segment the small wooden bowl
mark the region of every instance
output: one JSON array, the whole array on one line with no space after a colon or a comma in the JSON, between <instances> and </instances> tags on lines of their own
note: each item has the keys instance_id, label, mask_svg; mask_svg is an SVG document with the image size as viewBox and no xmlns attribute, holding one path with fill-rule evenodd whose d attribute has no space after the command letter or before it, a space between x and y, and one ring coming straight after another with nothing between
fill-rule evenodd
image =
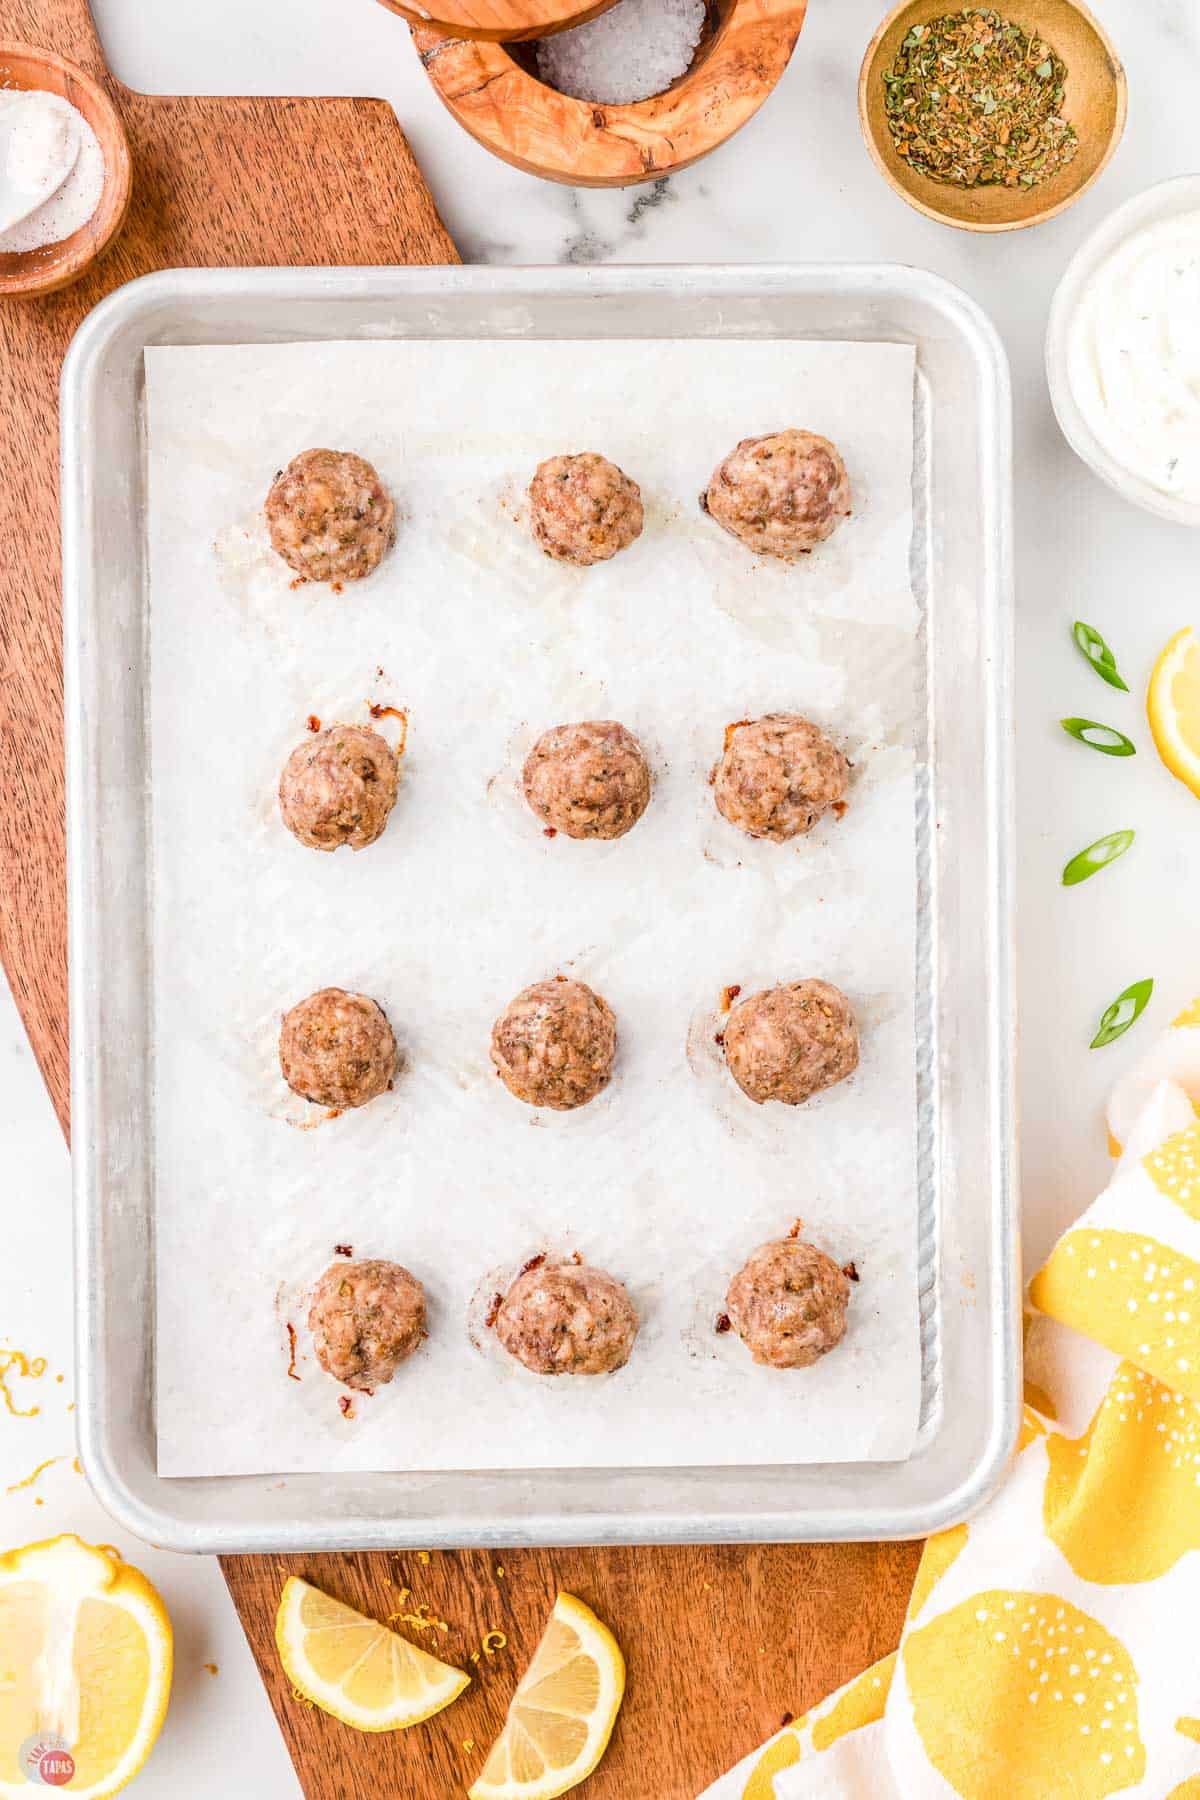
<instances>
[{"instance_id":1,"label":"small wooden bowl","mask_svg":"<svg viewBox=\"0 0 1200 1800\"><path fill-rule=\"evenodd\" d=\"M104 157L104 182L99 203L91 219L70 236L56 243L29 250L0 253L0 298L44 295L75 281L100 256L120 228L128 207L132 183L131 160L124 127L112 102L102 88L80 68L53 53L10 41L0 41L0 88L50 92L64 98L78 109L94 130Z\"/></svg>"},{"instance_id":2,"label":"small wooden bowl","mask_svg":"<svg viewBox=\"0 0 1200 1800\"><path fill-rule=\"evenodd\" d=\"M910 27L961 9L962 0L904 0L884 20L867 49L860 73L858 102L861 127L870 155L891 186L914 208L940 222L976 232L1000 232L1023 228L1050 219L1072 204L1093 184L1114 153L1124 128L1127 108L1126 77L1112 42L1080 0L995 0L995 10L1004 18L1047 41L1066 65L1067 75L1063 114L1076 131L1080 145L1072 162L1038 186L1011 188L996 186L961 189L915 172L896 152L886 118L884 77Z\"/></svg>"},{"instance_id":3,"label":"small wooden bowl","mask_svg":"<svg viewBox=\"0 0 1200 1800\"><path fill-rule=\"evenodd\" d=\"M575 186L622 186L657 179L683 168L715 149L750 119L774 87L786 67L803 24L807 0L709 0L705 33L688 70L663 93L641 102L618 106L572 99L538 80L532 47L445 37L425 27L413 28L414 42L437 93L458 122L487 149L525 172Z\"/></svg>"}]
</instances>

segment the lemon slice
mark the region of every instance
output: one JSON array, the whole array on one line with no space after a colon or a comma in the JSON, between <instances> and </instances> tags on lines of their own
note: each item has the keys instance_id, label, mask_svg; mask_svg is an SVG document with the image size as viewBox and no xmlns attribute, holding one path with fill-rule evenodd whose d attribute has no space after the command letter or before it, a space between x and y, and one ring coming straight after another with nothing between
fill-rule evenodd
<instances>
[{"instance_id":1,"label":"lemon slice","mask_svg":"<svg viewBox=\"0 0 1200 1800\"><path fill-rule=\"evenodd\" d=\"M469 1791L470 1800L552 1800L578 1785L595 1770L607 1746L624 1693L625 1667L621 1652L609 1629L580 1600L568 1594L559 1594L549 1623L511 1702L503 1731L492 1748L483 1771Z\"/></svg>"},{"instance_id":2,"label":"lemon slice","mask_svg":"<svg viewBox=\"0 0 1200 1800\"><path fill-rule=\"evenodd\" d=\"M1149 683L1147 709L1151 731L1160 757L1172 773L1200 797L1200 643L1191 627L1185 627L1172 637L1158 658Z\"/></svg>"},{"instance_id":3,"label":"lemon slice","mask_svg":"<svg viewBox=\"0 0 1200 1800\"><path fill-rule=\"evenodd\" d=\"M415 1646L391 1630L297 1578L289 1576L283 1588L276 1620L276 1643L285 1672L299 1693L323 1710L358 1730L372 1732L392 1731L414 1725L450 1705L469 1684L470 1677Z\"/></svg>"},{"instance_id":4,"label":"lemon slice","mask_svg":"<svg viewBox=\"0 0 1200 1800\"><path fill-rule=\"evenodd\" d=\"M142 1768L160 1730L169 1697L172 1672L172 1630L163 1603L151 1583L109 1547L96 1548L69 1534L20 1548L0 1557L0 1797L28 1800L34 1786L46 1784L36 1770L41 1754L66 1759L75 1768L64 1784L61 1759L47 1785L67 1786L74 1800L102 1800L124 1788Z\"/></svg>"}]
</instances>

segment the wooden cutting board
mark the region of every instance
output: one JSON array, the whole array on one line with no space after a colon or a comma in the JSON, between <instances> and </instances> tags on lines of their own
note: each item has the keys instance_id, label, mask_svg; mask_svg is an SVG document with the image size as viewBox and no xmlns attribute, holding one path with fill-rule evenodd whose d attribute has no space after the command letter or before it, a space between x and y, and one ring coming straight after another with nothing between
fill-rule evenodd
<instances>
[{"instance_id":1,"label":"wooden cutting board","mask_svg":"<svg viewBox=\"0 0 1200 1800\"><path fill-rule=\"evenodd\" d=\"M607 1756L581 1791L581 1800L690 1800L744 1754L897 1644L920 1546L888 1545L588 1549L224 1559L225 1574L309 1800L355 1800L372 1793L390 1800L455 1800L478 1773L560 1588L584 1599L613 1627L625 1654L629 1676L626 1699ZM410 1731L363 1738L294 1698L273 1649L273 1624L283 1578L292 1572L379 1619L398 1614L437 1618L449 1628L419 1631L399 1621L396 1628L472 1674L472 1684L448 1710ZM497 1630L506 1641L490 1657L482 1650L484 1635ZM765 1784L751 1800L773 1800Z\"/></svg>"},{"instance_id":2,"label":"wooden cutting board","mask_svg":"<svg viewBox=\"0 0 1200 1800\"><path fill-rule=\"evenodd\" d=\"M377 1555L224 1559L225 1574L309 1800L346 1800L373 1792L392 1800L450 1800L476 1772L560 1585L592 1602L615 1627L629 1656L630 1694L611 1752L587 1791L594 1800L686 1800L765 1736L896 1643L917 1555L916 1546L432 1554L428 1562ZM370 100L156 98L135 94L107 75L85 0L4 0L3 35L67 55L107 86L126 123L135 167L132 211L111 253L77 286L40 300L0 303L0 953L64 1131L69 1128L57 419L57 385L64 350L83 316L112 288L153 269L183 265L445 263L459 260L389 106ZM449 1627L436 1646L477 1676L452 1711L408 1734L363 1738L293 1700L275 1657L272 1620L285 1573L296 1572L382 1618L425 1602ZM470 1656L490 1629L505 1633L505 1648L473 1665ZM408 55L407 34L398 25L396 55Z\"/></svg>"}]
</instances>

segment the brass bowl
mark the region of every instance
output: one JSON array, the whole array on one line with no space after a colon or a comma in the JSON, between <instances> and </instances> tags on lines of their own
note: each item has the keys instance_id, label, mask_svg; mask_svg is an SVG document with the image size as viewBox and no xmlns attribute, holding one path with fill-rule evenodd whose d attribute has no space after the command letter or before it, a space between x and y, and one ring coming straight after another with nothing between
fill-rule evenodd
<instances>
[{"instance_id":1,"label":"brass bowl","mask_svg":"<svg viewBox=\"0 0 1200 1800\"><path fill-rule=\"evenodd\" d=\"M904 37L913 26L962 9L962 0L904 0L884 19L867 49L860 73L858 101L861 127L870 155L890 185L914 208L939 222L977 232L1006 232L1042 222L1065 210L1094 183L1114 153L1123 132L1127 109L1126 76L1113 44L1095 18L1079 0L994 0L995 10L1005 19L1046 40L1067 67L1063 115L1078 133L1078 149L1072 161L1038 186L1009 188L996 186L962 189L913 171L895 150L885 112L884 72L891 68Z\"/></svg>"},{"instance_id":2,"label":"brass bowl","mask_svg":"<svg viewBox=\"0 0 1200 1800\"><path fill-rule=\"evenodd\" d=\"M78 109L96 134L105 162L101 196L92 218L63 240L31 250L0 252L0 297L33 297L53 292L78 279L105 250L124 222L131 192L132 168L128 142L119 114L103 88L79 67L56 54L10 41L0 41L0 88L50 92L64 98Z\"/></svg>"}]
</instances>

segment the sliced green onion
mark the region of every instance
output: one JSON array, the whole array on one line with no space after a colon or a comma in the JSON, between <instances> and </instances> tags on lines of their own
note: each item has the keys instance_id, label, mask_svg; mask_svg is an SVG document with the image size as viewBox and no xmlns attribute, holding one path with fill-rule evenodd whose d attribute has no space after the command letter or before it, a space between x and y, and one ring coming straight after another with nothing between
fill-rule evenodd
<instances>
[{"instance_id":1,"label":"sliced green onion","mask_svg":"<svg viewBox=\"0 0 1200 1800\"><path fill-rule=\"evenodd\" d=\"M1107 755L1124 757L1136 754L1136 747L1128 737L1115 729L1094 721L1076 717L1071 717L1060 720L1063 729L1070 735L1086 745Z\"/></svg>"},{"instance_id":2,"label":"sliced green onion","mask_svg":"<svg viewBox=\"0 0 1200 1800\"><path fill-rule=\"evenodd\" d=\"M1111 686L1125 692L1129 691L1127 685L1118 672L1114 655L1101 634L1085 622L1076 620L1073 626L1073 635L1076 645L1098 675Z\"/></svg>"},{"instance_id":3,"label":"sliced green onion","mask_svg":"<svg viewBox=\"0 0 1200 1800\"><path fill-rule=\"evenodd\" d=\"M1067 863L1062 874L1062 886L1076 885L1107 866L1127 851L1134 841L1135 834L1133 830L1121 830L1104 836L1080 852Z\"/></svg>"},{"instance_id":4,"label":"sliced green onion","mask_svg":"<svg viewBox=\"0 0 1200 1800\"><path fill-rule=\"evenodd\" d=\"M1097 1032L1089 1047L1093 1048L1104 1047L1122 1035L1138 1019L1148 1003L1153 991L1154 983L1152 977L1134 983L1125 989L1102 1014Z\"/></svg>"}]
</instances>

